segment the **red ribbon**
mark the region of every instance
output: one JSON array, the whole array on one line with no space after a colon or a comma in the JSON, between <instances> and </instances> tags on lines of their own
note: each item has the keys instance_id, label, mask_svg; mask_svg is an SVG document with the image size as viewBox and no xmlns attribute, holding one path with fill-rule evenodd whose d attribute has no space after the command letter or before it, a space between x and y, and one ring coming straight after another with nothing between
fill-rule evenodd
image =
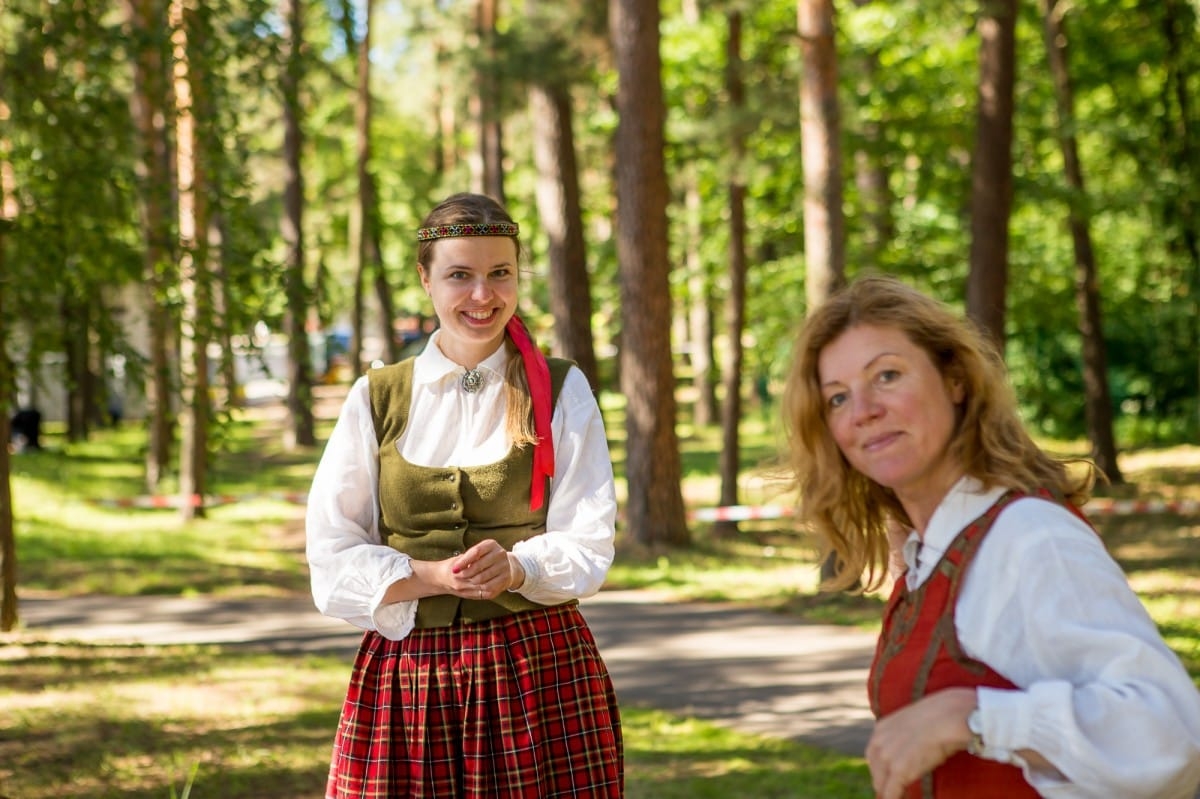
<instances>
[{"instance_id":1,"label":"red ribbon","mask_svg":"<svg viewBox=\"0 0 1200 799\"><path fill-rule=\"evenodd\" d=\"M522 357L531 396L534 418L534 428L538 439L534 447L530 506L530 510L537 510L543 505L546 479L554 475L555 467L551 425L552 415L552 394L550 370L545 357L537 347L525 325L518 315L514 314L506 325L506 330Z\"/></svg>"}]
</instances>

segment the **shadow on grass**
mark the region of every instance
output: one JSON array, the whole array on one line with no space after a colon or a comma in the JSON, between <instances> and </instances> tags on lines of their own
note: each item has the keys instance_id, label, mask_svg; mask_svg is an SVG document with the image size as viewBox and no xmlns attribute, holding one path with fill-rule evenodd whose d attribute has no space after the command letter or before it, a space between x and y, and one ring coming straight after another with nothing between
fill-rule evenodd
<instances>
[{"instance_id":1,"label":"shadow on grass","mask_svg":"<svg viewBox=\"0 0 1200 799\"><path fill-rule=\"evenodd\" d=\"M825 751L787 741L740 735L708 723L668 716L658 711L634 708L622 710L626 751L626 796L630 799L869 799L873 796L868 770L863 759Z\"/></svg>"},{"instance_id":2,"label":"shadow on grass","mask_svg":"<svg viewBox=\"0 0 1200 799\"><path fill-rule=\"evenodd\" d=\"M0 752L13 771L24 776L14 783L15 796L32 798L57 797L68 799L167 799L171 786L180 786L193 764L199 765L192 786L192 796L219 796L225 799L277 799L320 796L325 782L329 744L338 717L335 712L303 712L269 723L245 725L236 729L194 729L184 722L167 719L155 722L133 719L57 718L53 734L24 735L16 742L0 736Z\"/></svg>"},{"instance_id":3,"label":"shadow on grass","mask_svg":"<svg viewBox=\"0 0 1200 799\"><path fill-rule=\"evenodd\" d=\"M1200 579L1200 559L1196 554L1200 545L1200 517L1158 513L1144 513L1095 519L1094 523L1109 551L1127 573L1132 575L1139 572L1169 570L1183 577L1190 575Z\"/></svg>"},{"instance_id":4,"label":"shadow on grass","mask_svg":"<svg viewBox=\"0 0 1200 799\"><path fill-rule=\"evenodd\" d=\"M199 765L191 795L229 799L289 799L320 796L349 664L332 658L275 657L237 653L215 647L93 647L50 645L28 647L25 658L0 648L6 665L0 703L7 711L0 720L0 794L27 799L103 799L168 798L173 786L178 796L192 765Z\"/></svg>"},{"instance_id":5,"label":"shadow on grass","mask_svg":"<svg viewBox=\"0 0 1200 799\"><path fill-rule=\"evenodd\" d=\"M291 569L282 568L282 564L261 566L217 561L211 554L179 552L170 555L133 549L91 556L83 560L74 552L58 552L54 542L44 538L31 540L22 549L23 577L22 588L51 591L59 595L84 595L96 593L110 593L120 595L170 596L188 593L217 594L228 592L250 592L265 595L302 593L308 590L308 576L299 557Z\"/></svg>"},{"instance_id":6,"label":"shadow on grass","mask_svg":"<svg viewBox=\"0 0 1200 799\"><path fill-rule=\"evenodd\" d=\"M779 610L788 614L800 617L806 622L835 624L867 628L879 626L882 616L886 598L876 594L868 595L858 595L847 592L824 592L813 595L796 595L791 597L780 606Z\"/></svg>"}]
</instances>

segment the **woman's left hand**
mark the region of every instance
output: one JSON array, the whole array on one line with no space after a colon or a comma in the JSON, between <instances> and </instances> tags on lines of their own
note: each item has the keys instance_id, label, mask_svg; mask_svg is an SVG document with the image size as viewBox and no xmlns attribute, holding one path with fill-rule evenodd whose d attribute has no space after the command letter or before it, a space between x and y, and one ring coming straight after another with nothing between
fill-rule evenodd
<instances>
[{"instance_id":1,"label":"woman's left hand","mask_svg":"<svg viewBox=\"0 0 1200 799\"><path fill-rule=\"evenodd\" d=\"M867 758L877 799L899 799L907 786L932 771L950 756L967 747L971 734L965 721L976 705L976 691L972 688L952 688L933 693L879 720L876 724L866 750Z\"/></svg>"}]
</instances>

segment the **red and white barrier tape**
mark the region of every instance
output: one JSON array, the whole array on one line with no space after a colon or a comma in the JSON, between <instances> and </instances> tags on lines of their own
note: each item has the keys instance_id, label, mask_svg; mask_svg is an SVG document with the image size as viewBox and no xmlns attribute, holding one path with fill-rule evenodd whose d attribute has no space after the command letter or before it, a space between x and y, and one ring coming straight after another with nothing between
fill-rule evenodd
<instances>
[{"instance_id":1,"label":"red and white barrier tape","mask_svg":"<svg viewBox=\"0 0 1200 799\"><path fill-rule=\"evenodd\" d=\"M245 501L263 499L268 499L303 505L307 500L307 494L302 492L277 492L243 495L207 495L202 498L198 494L186 498L180 495L155 495L108 499L92 499L92 504L110 508L167 509L177 509L183 507L186 501L195 507L213 507Z\"/></svg>"},{"instance_id":2,"label":"red and white barrier tape","mask_svg":"<svg viewBox=\"0 0 1200 799\"><path fill-rule=\"evenodd\" d=\"M1084 505L1084 513L1094 516L1120 516L1138 514L1166 513L1180 515L1200 515L1200 500L1125 500L1105 498L1097 498ZM689 515L689 519L695 521L742 521L783 518L795 515L795 508L786 506L759 506L735 505L731 506L698 509Z\"/></svg>"},{"instance_id":3,"label":"red and white barrier tape","mask_svg":"<svg viewBox=\"0 0 1200 799\"><path fill-rule=\"evenodd\" d=\"M690 514L689 519L697 521L740 521L783 518L795 515L795 508L783 506L757 506L737 505L729 506L699 509Z\"/></svg>"},{"instance_id":4,"label":"red and white barrier tape","mask_svg":"<svg viewBox=\"0 0 1200 799\"><path fill-rule=\"evenodd\" d=\"M1105 498L1096 498L1083 507L1086 514L1097 516L1118 516L1138 514L1153 514L1200 515L1200 500L1128 500ZM734 505L698 509L688 514L689 520L707 522L765 520L792 517L796 512L794 507L774 505ZM185 500L179 495L153 495L123 498L90 500L95 505L113 508L176 509L183 506ZM245 501L267 499L302 505L307 502L307 494L303 492L269 492L243 495L206 495L203 500L203 507L213 507ZM200 496L194 495L188 499L197 507L201 506Z\"/></svg>"},{"instance_id":5,"label":"red and white barrier tape","mask_svg":"<svg viewBox=\"0 0 1200 799\"><path fill-rule=\"evenodd\" d=\"M1098 516L1111 515L1123 515L1165 513L1184 515L1200 514L1200 500L1187 499L1174 501L1160 500L1126 500L1107 498L1098 498L1092 500L1084 506L1085 513Z\"/></svg>"}]
</instances>

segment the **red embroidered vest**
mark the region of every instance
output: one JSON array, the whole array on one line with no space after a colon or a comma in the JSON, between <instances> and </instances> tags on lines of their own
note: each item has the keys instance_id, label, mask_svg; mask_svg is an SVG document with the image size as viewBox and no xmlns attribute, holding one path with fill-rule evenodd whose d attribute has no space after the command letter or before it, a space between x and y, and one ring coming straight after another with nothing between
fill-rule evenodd
<instances>
[{"instance_id":1,"label":"red embroidered vest","mask_svg":"<svg viewBox=\"0 0 1200 799\"><path fill-rule=\"evenodd\" d=\"M968 657L962 650L955 628L955 610L963 576L1000 510L1024 495L1012 490L997 500L985 513L960 532L929 578L913 592L908 591L905 580L898 580L887 605L868 684L869 699L876 718L882 718L924 696L949 687L987 687L1010 689L1016 686L983 663ZM981 758L959 751L918 782L908 785L904 799L1035 799L1039 796L1016 766Z\"/></svg>"}]
</instances>

